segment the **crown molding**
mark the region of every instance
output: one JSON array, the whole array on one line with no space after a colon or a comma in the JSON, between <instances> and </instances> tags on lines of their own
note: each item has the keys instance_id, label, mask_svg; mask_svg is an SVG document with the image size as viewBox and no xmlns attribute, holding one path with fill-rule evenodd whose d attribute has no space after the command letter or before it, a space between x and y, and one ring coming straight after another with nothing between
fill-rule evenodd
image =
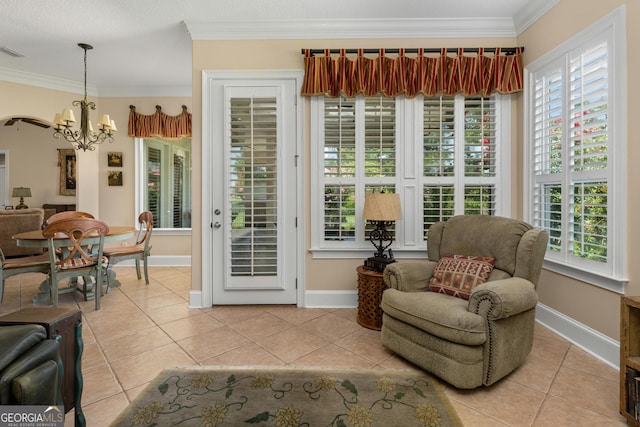
<instances>
[{"instance_id":1,"label":"crown molding","mask_svg":"<svg viewBox=\"0 0 640 427\"><path fill-rule=\"evenodd\" d=\"M525 7L514 16L513 20L516 32L518 36L536 21L559 3L560 0L542 0L537 2L528 2Z\"/></svg>"},{"instance_id":2,"label":"crown molding","mask_svg":"<svg viewBox=\"0 0 640 427\"><path fill-rule=\"evenodd\" d=\"M511 38L517 35L511 18L466 18L464 19L370 19L338 20L302 20L293 22L283 20L184 22L192 40L241 40L264 39L359 39L444 38Z\"/></svg>"},{"instance_id":3,"label":"crown molding","mask_svg":"<svg viewBox=\"0 0 640 427\"><path fill-rule=\"evenodd\" d=\"M84 87L83 83L73 81L44 75L16 70L8 68L0 67L0 80L8 81L16 83L45 88L55 90L80 94L84 94ZM91 96L97 96L98 92L96 86L87 85L87 94Z\"/></svg>"},{"instance_id":4,"label":"crown molding","mask_svg":"<svg viewBox=\"0 0 640 427\"><path fill-rule=\"evenodd\" d=\"M84 95L84 87L83 83L34 73L25 72L8 68L0 67L0 80L21 84L54 90ZM192 88L190 85L186 86L172 86L118 87L102 87L98 89L95 85L87 85L87 95L97 97L124 97L133 96L142 97L165 96L192 96Z\"/></svg>"}]
</instances>

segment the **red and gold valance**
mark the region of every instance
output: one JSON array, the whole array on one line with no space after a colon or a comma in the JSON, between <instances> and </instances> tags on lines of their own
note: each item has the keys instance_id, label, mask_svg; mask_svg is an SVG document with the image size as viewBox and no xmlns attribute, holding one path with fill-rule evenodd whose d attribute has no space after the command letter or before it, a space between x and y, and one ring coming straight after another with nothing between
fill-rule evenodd
<instances>
[{"instance_id":1,"label":"red and gold valance","mask_svg":"<svg viewBox=\"0 0 640 427\"><path fill-rule=\"evenodd\" d=\"M161 106L156 105L156 112L151 115L143 115L135 111L135 106L130 105L130 112L128 126L128 135L134 137L148 138L149 137L175 138L188 137L192 137L192 115L187 110L185 105L182 106L182 113L176 116L169 116L161 111Z\"/></svg>"},{"instance_id":2,"label":"red and gold valance","mask_svg":"<svg viewBox=\"0 0 640 427\"><path fill-rule=\"evenodd\" d=\"M498 47L490 54L480 47L476 54L470 55L459 49L452 55L442 48L436 56L426 54L425 49L417 49L417 57L409 57L405 55L405 49L399 49L396 57L385 56L385 49L380 49L378 57L372 58L366 57L363 49L358 49L356 59L347 58L346 50L342 49L337 57L332 57L330 51L326 49L324 55L313 56L310 48L304 51L305 73L302 91L302 95L354 96L358 94L369 96L380 94L391 97L403 94L408 97L413 97L420 93L426 96L462 94L468 96L479 95L488 96L494 92L498 92L507 94L522 91L523 84L522 48L516 48L512 54L505 55Z\"/></svg>"}]
</instances>

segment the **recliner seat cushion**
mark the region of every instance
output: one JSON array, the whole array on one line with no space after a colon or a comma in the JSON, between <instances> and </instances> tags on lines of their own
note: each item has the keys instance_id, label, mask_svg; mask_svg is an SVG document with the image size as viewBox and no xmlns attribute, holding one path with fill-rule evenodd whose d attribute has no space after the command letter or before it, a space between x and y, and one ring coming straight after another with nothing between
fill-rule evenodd
<instances>
[{"instance_id":1,"label":"recliner seat cushion","mask_svg":"<svg viewBox=\"0 0 640 427\"><path fill-rule=\"evenodd\" d=\"M426 332L451 342L473 346L482 345L487 339L485 320L482 316L467 311L468 301L447 295L433 292L402 292L395 289L388 289L384 291L382 302L382 309L388 315Z\"/></svg>"}]
</instances>

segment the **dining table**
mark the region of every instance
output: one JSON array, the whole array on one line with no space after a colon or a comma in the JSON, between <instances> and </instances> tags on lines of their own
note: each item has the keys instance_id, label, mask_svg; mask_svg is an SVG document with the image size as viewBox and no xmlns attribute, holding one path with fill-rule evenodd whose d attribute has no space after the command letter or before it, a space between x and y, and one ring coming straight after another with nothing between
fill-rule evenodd
<instances>
[{"instance_id":1,"label":"dining table","mask_svg":"<svg viewBox=\"0 0 640 427\"><path fill-rule=\"evenodd\" d=\"M48 248L48 238L44 237L42 230L34 230L15 234L11 237L16 241L17 246L22 247L29 247ZM109 226L109 232L105 235L104 240L105 244L127 240L135 236L137 231L135 227L127 226ZM50 281L47 279L41 283L38 294L33 299L34 303L45 302L50 296ZM70 239L65 235L54 236L54 246L57 248L65 248L73 245ZM112 287L120 286L120 282L116 278L115 271L111 270L107 272ZM95 237L88 237L84 239L83 243L90 245L99 243L100 238L96 233ZM71 292L77 290L77 285L73 285L59 290L60 294ZM89 278L84 278L85 283ZM93 297L93 292L88 294ZM85 286L91 286L88 282Z\"/></svg>"}]
</instances>

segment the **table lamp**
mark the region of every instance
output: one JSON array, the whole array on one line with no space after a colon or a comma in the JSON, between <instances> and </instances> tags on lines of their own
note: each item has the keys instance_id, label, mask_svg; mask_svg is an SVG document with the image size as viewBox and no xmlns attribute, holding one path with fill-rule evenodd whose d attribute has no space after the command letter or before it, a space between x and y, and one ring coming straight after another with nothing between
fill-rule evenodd
<instances>
[{"instance_id":1,"label":"table lamp","mask_svg":"<svg viewBox=\"0 0 640 427\"><path fill-rule=\"evenodd\" d=\"M27 209L28 207L24 202L24 197L32 197L31 193L30 188L26 187L15 187L17 188L13 188L12 198L13 197L20 197L20 200L19 204L14 208L17 209Z\"/></svg>"},{"instance_id":2,"label":"table lamp","mask_svg":"<svg viewBox=\"0 0 640 427\"><path fill-rule=\"evenodd\" d=\"M392 243L393 237L387 229L395 221L401 218L401 207L399 195L392 193L370 193L365 196L365 202L363 216L364 219L371 222L375 228L370 232L369 239L376 249L374 256L367 259L364 264L365 268L377 271L382 272L388 264L395 262L391 248L386 255L385 251Z\"/></svg>"}]
</instances>

